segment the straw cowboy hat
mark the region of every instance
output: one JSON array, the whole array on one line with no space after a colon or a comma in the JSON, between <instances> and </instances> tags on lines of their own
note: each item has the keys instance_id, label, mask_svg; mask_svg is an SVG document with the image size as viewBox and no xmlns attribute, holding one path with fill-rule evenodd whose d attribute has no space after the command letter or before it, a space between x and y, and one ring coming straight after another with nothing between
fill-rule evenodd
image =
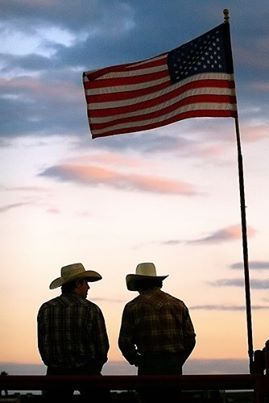
<instances>
[{"instance_id":1,"label":"straw cowboy hat","mask_svg":"<svg viewBox=\"0 0 269 403\"><path fill-rule=\"evenodd\" d=\"M157 279L164 280L169 275L157 276L156 269L154 264L150 262L144 262L146 263L141 263L137 265L136 270L136 274L128 274L126 277L126 281L127 289L133 291L137 291L137 285L139 284L139 280L146 279Z\"/></svg>"},{"instance_id":2,"label":"straw cowboy hat","mask_svg":"<svg viewBox=\"0 0 269 403\"><path fill-rule=\"evenodd\" d=\"M89 270L85 270L84 266L80 263L75 263L62 267L61 270L61 277L59 277L52 281L49 287L50 289L54 289L74 280L79 279L85 279L89 282L94 282L102 279L101 275L95 271Z\"/></svg>"}]
</instances>

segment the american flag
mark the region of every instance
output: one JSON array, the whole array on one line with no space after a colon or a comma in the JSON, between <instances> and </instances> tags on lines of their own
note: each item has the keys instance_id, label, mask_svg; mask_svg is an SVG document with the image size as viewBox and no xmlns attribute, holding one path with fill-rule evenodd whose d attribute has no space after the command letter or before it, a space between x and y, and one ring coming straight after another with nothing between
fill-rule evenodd
<instances>
[{"instance_id":1,"label":"american flag","mask_svg":"<svg viewBox=\"0 0 269 403\"><path fill-rule=\"evenodd\" d=\"M92 138L142 131L163 126L183 119L197 117L237 117L237 111L231 46L230 42L229 23L224 23L189 42L173 50L148 59L133 63L117 65L83 73L83 82L87 106L87 111Z\"/></svg>"}]
</instances>

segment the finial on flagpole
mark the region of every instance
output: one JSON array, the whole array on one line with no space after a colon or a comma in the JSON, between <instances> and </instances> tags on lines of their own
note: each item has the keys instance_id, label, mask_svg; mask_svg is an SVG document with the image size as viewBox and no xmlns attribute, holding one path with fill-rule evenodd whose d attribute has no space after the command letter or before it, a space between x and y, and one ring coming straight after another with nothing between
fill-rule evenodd
<instances>
[{"instance_id":1,"label":"finial on flagpole","mask_svg":"<svg viewBox=\"0 0 269 403\"><path fill-rule=\"evenodd\" d=\"M229 10L228 9L224 9L223 11L224 17L224 23L228 23L229 21Z\"/></svg>"}]
</instances>

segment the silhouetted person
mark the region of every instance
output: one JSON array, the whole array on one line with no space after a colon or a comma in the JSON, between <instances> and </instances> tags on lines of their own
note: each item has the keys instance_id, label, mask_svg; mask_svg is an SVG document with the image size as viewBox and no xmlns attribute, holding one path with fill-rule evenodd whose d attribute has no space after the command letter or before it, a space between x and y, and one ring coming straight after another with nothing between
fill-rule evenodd
<instances>
[{"instance_id":1,"label":"silhouetted person","mask_svg":"<svg viewBox=\"0 0 269 403\"><path fill-rule=\"evenodd\" d=\"M136 274L128 274L126 277L127 288L132 291L138 291L139 295L125 305L122 316L121 326L119 336L119 347L123 355L130 364L138 367L138 375L177 375L182 374L182 366L191 353L195 345L195 334L193 325L187 308L184 302L166 293L161 290L163 281L167 276L157 276L154 263L140 263L136 268ZM173 402L178 401L179 397L177 390L155 388L154 390L141 390L140 395L143 402Z\"/></svg>"},{"instance_id":2,"label":"silhouetted person","mask_svg":"<svg viewBox=\"0 0 269 403\"><path fill-rule=\"evenodd\" d=\"M95 282L102 278L100 274L94 271L86 270L80 262L61 267L61 276L50 283L50 290L61 286L61 295L46 302L40 307L37 318L38 324L38 348L43 361L47 367L47 375L101 375L102 368L107 359L109 344L104 318L99 307L86 299L89 288L88 282ZM67 383L63 388L48 390L46 394L48 402L68 402L72 400L73 390ZM100 391L89 388L79 390L84 401L99 402L108 398L109 391L102 396Z\"/></svg>"}]
</instances>

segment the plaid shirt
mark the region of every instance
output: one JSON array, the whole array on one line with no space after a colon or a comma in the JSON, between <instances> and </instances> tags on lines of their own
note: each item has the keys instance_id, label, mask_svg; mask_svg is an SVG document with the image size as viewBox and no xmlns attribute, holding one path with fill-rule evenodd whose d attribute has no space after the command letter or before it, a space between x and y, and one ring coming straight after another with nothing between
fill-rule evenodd
<instances>
[{"instance_id":1,"label":"plaid shirt","mask_svg":"<svg viewBox=\"0 0 269 403\"><path fill-rule=\"evenodd\" d=\"M73 293L62 295L44 303L40 308L37 316L38 328L38 348L43 361L46 365L58 368L77 368L91 363L101 367L107 360L107 356L109 345L103 314L97 305Z\"/></svg>"},{"instance_id":2,"label":"plaid shirt","mask_svg":"<svg viewBox=\"0 0 269 403\"><path fill-rule=\"evenodd\" d=\"M138 360L138 356L155 353L177 353L186 355L186 359L191 352L195 344L195 335L193 325L188 310L184 302L166 293L159 289L155 289L144 291L137 297L125 305L123 313L119 337L119 347L124 357L128 360L130 364L136 364Z\"/></svg>"}]
</instances>

